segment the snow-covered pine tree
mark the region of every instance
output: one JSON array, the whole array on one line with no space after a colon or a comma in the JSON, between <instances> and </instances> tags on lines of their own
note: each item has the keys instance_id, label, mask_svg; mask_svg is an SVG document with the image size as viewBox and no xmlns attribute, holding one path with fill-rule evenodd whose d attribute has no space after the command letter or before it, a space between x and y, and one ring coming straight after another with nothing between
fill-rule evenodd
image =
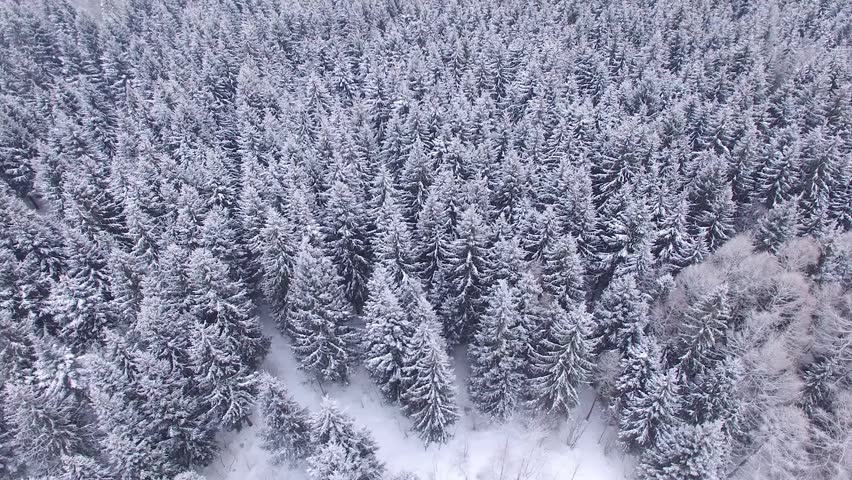
<instances>
[{"instance_id":1,"label":"snow-covered pine tree","mask_svg":"<svg viewBox=\"0 0 852 480\"><path fill-rule=\"evenodd\" d=\"M401 397L404 413L413 420L415 429L426 444L433 443L444 443L450 436L449 428L459 417L456 403L455 378L446 352L447 347L434 322L424 322L418 325L412 338L406 356L404 374L411 379L411 383Z\"/></svg>"},{"instance_id":2,"label":"snow-covered pine tree","mask_svg":"<svg viewBox=\"0 0 852 480\"><path fill-rule=\"evenodd\" d=\"M135 346L113 331L109 331L106 336L105 344L90 361L88 376L98 379L89 383L88 396L91 400L100 435L100 451L115 470L113 478L128 479L173 475L177 467L164 450L157 431L159 419L152 417L157 414L150 410L150 400L143 392L140 381L149 373L142 368L144 364L140 361L141 353Z\"/></svg>"},{"instance_id":3,"label":"snow-covered pine tree","mask_svg":"<svg viewBox=\"0 0 852 480\"><path fill-rule=\"evenodd\" d=\"M728 297L728 284L722 283L692 305L684 316L679 336L671 352L687 378L691 378L700 373L708 371L725 358L723 347L732 317L731 308Z\"/></svg>"},{"instance_id":4,"label":"snow-covered pine tree","mask_svg":"<svg viewBox=\"0 0 852 480\"><path fill-rule=\"evenodd\" d=\"M591 247L593 256L590 261L590 272L594 274L594 280L592 294L599 295L612 280L617 268L623 272L628 271L638 275L640 269L648 266L645 258L636 258L647 254L652 240L650 215L644 200L629 183L613 194L605 206L599 213L594 231L594 241Z\"/></svg>"},{"instance_id":5,"label":"snow-covered pine tree","mask_svg":"<svg viewBox=\"0 0 852 480\"><path fill-rule=\"evenodd\" d=\"M115 478L112 474L109 468L91 457L81 455L61 456L61 466L55 480L109 480Z\"/></svg>"},{"instance_id":6,"label":"snow-covered pine tree","mask_svg":"<svg viewBox=\"0 0 852 480\"><path fill-rule=\"evenodd\" d=\"M467 341L476 327L484 309L485 297L488 286L484 273L491 260L491 255L488 237L487 226L478 211L473 207L469 207L461 214L456 230L457 238L450 243L444 268L445 291L443 295L445 302L442 306L442 316L446 340L452 346Z\"/></svg>"},{"instance_id":7,"label":"snow-covered pine tree","mask_svg":"<svg viewBox=\"0 0 852 480\"><path fill-rule=\"evenodd\" d=\"M43 343L40 350L35 372L36 378L23 381L7 382L4 387L6 416L12 431L11 445L18 456L17 460L27 467L28 472L39 474L47 473L58 467L62 455L90 455L94 453L96 440L91 422L87 420L89 414L79 377L79 366L70 351L58 345Z\"/></svg>"},{"instance_id":8,"label":"snow-covered pine tree","mask_svg":"<svg viewBox=\"0 0 852 480\"><path fill-rule=\"evenodd\" d=\"M730 357L715 365L712 369L699 374L686 385L685 400L685 410L690 421L696 424L719 420L723 422L723 429L729 435L736 438L742 435L744 405L742 399L737 396L744 374L744 368L740 358Z\"/></svg>"},{"instance_id":9,"label":"snow-covered pine tree","mask_svg":"<svg viewBox=\"0 0 852 480\"><path fill-rule=\"evenodd\" d=\"M239 225L232 216L231 211L219 205L213 205L204 218L200 231L200 245L211 253L214 257L227 265L228 274L232 280L242 283L247 294L255 288L257 273L257 266L252 260L249 248L240 236Z\"/></svg>"},{"instance_id":10,"label":"snow-covered pine tree","mask_svg":"<svg viewBox=\"0 0 852 480\"><path fill-rule=\"evenodd\" d=\"M353 349L355 344L354 333L348 325L350 310L341 294L342 282L332 262L306 236L302 241L294 261L293 275L288 296L286 325L279 324L280 329L291 336L295 353L299 359L301 368L323 380L340 381L347 382L354 355Z\"/></svg>"},{"instance_id":11,"label":"snow-covered pine tree","mask_svg":"<svg viewBox=\"0 0 852 480\"><path fill-rule=\"evenodd\" d=\"M839 175L838 144L840 140L835 137L826 135L820 126L809 133L804 142L802 153L801 207L803 230L807 233L818 233L824 231L826 225L829 221L829 210L832 198L838 196L834 191L839 190L837 182Z\"/></svg>"},{"instance_id":12,"label":"snow-covered pine tree","mask_svg":"<svg viewBox=\"0 0 852 480\"><path fill-rule=\"evenodd\" d=\"M369 217L364 208L365 201L360 198L358 185L352 185L357 178L352 167L348 165L339 167L339 171L331 183L330 189L324 194L325 199L324 238L326 248L331 259L334 263L343 282L344 293L349 301L359 309L366 298L370 266L369 261L370 256L369 241Z\"/></svg>"},{"instance_id":13,"label":"snow-covered pine tree","mask_svg":"<svg viewBox=\"0 0 852 480\"><path fill-rule=\"evenodd\" d=\"M418 221L419 215L427 200L435 173L434 160L430 155L419 135L415 139L407 156L400 175L401 193L401 201L407 221L412 224Z\"/></svg>"},{"instance_id":14,"label":"snow-covered pine tree","mask_svg":"<svg viewBox=\"0 0 852 480\"><path fill-rule=\"evenodd\" d=\"M788 127L773 133L765 162L759 169L757 175L757 186L760 193L760 199L768 208L772 208L778 203L789 200L794 193L799 180L801 167L799 137L798 131L793 127Z\"/></svg>"},{"instance_id":15,"label":"snow-covered pine tree","mask_svg":"<svg viewBox=\"0 0 852 480\"><path fill-rule=\"evenodd\" d=\"M662 370L662 355L660 347L655 337L649 334L638 336L635 342L630 343L620 362L620 373L614 384L611 399L611 407L620 420L622 415L630 415L630 410L623 407L626 405L633 405L639 396L646 392L653 376Z\"/></svg>"},{"instance_id":16,"label":"snow-covered pine tree","mask_svg":"<svg viewBox=\"0 0 852 480\"><path fill-rule=\"evenodd\" d=\"M210 325L195 325L190 352L190 366L193 377L197 382L197 392L208 412L223 428L239 428L247 421L256 398L258 378L243 361L229 336L217 328L215 324Z\"/></svg>"},{"instance_id":17,"label":"snow-covered pine tree","mask_svg":"<svg viewBox=\"0 0 852 480\"><path fill-rule=\"evenodd\" d=\"M384 472L384 466L376 457L376 444L366 429L356 430L351 418L340 411L336 404L326 397L317 412L312 416L310 433L312 453L307 459L310 475L318 480L334 480L340 478L348 480L379 480ZM343 477L337 477L334 466L342 470Z\"/></svg>"},{"instance_id":18,"label":"snow-covered pine tree","mask_svg":"<svg viewBox=\"0 0 852 480\"><path fill-rule=\"evenodd\" d=\"M409 228L400 209L397 199L397 194L395 190L390 190L386 194L377 216L374 240L374 250L377 263L385 268L390 278L395 285L399 285L408 277L414 274L413 245Z\"/></svg>"},{"instance_id":19,"label":"snow-covered pine tree","mask_svg":"<svg viewBox=\"0 0 852 480\"><path fill-rule=\"evenodd\" d=\"M702 258L695 255L697 245L703 243L703 239L690 234L688 227L688 215L690 208L689 200L684 197L679 200L664 219L653 246L653 251L662 267L674 274Z\"/></svg>"},{"instance_id":20,"label":"snow-covered pine tree","mask_svg":"<svg viewBox=\"0 0 852 480\"><path fill-rule=\"evenodd\" d=\"M626 398L621 405L621 412L619 418L619 440L632 450L646 448L655 444L661 431L666 431L676 426L679 422L678 416L682 407L681 394L682 390L679 378L681 374L674 368L667 370L657 370L651 377L643 389L635 392L634 396Z\"/></svg>"},{"instance_id":21,"label":"snow-covered pine tree","mask_svg":"<svg viewBox=\"0 0 852 480\"><path fill-rule=\"evenodd\" d=\"M488 306L468 352L471 364L470 387L471 398L480 410L499 421L510 417L520 402L524 378L521 367L526 357L526 336L516 304L516 294L505 280L500 280L488 296Z\"/></svg>"},{"instance_id":22,"label":"snow-covered pine tree","mask_svg":"<svg viewBox=\"0 0 852 480\"><path fill-rule=\"evenodd\" d=\"M649 308L647 295L641 292L637 286L635 278L631 275L626 275L615 279L609 284L594 307L593 314L593 337L596 342L596 352L612 349L617 349L624 353L629 345L635 340L635 336L645 329L648 323Z\"/></svg>"},{"instance_id":23,"label":"snow-covered pine tree","mask_svg":"<svg viewBox=\"0 0 852 480\"><path fill-rule=\"evenodd\" d=\"M491 191L491 203L497 215L502 215L513 225L519 222L522 211L521 205L522 199L530 193L529 174L528 169L515 150L510 150L504 156L498 167L494 176L490 178L489 190Z\"/></svg>"},{"instance_id":24,"label":"snow-covered pine tree","mask_svg":"<svg viewBox=\"0 0 852 480\"><path fill-rule=\"evenodd\" d=\"M562 308L567 309L574 304L584 304L586 299L585 271L582 260L577 251L577 244L574 238L570 233L560 235L543 250L541 261L541 277L544 291L553 297Z\"/></svg>"},{"instance_id":25,"label":"snow-covered pine tree","mask_svg":"<svg viewBox=\"0 0 852 480\"><path fill-rule=\"evenodd\" d=\"M528 271L522 273L514 291L516 298L514 303L520 316L520 321L526 334L525 341L527 345L524 350L525 359L523 363L524 370L529 373L531 362L534 357L534 353L539 349L542 343L547 336L550 325L555 316L554 304L549 305L545 303L542 287L535 273Z\"/></svg>"},{"instance_id":26,"label":"snow-covered pine tree","mask_svg":"<svg viewBox=\"0 0 852 480\"><path fill-rule=\"evenodd\" d=\"M555 318L551 321L545 338L533 356L531 368L533 375L528 384L533 405L545 414L560 417L568 416L578 400L577 388L588 382L593 365L592 360L593 355L589 332L590 317L583 304L576 304L569 310L565 310L560 307L554 309Z\"/></svg>"},{"instance_id":27,"label":"snow-covered pine tree","mask_svg":"<svg viewBox=\"0 0 852 480\"><path fill-rule=\"evenodd\" d=\"M695 425L684 423L673 424L662 429L656 441L642 456L639 467L639 479L644 480L722 480L729 477L727 470L731 452L730 440L724 432L722 420Z\"/></svg>"},{"instance_id":28,"label":"snow-covered pine tree","mask_svg":"<svg viewBox=\"0 0 852 480\"><path fill-rule=\"evenodd\" d=\"M523 247L527 253L527 258L531 260L540 260L545 250L549 249L554 242L556 242L560 234L561 227L557 221L555 211L552 206L548 206L540 213L533 207L525 209L523 217L520 221L520 228L521 242Z\"/></svg>"},{"instance_id":29,"label":"snow-covered pine tree","mask_svg":"<svg viewBox=\"0 0 852 480\"><path fill-rule=\"evenodd\" d=\"M296 240L292 235L292 227L284 216L272 208L268 208L265 214L266 222L260 230L255 242L261 274L260 283L260 289L266 302L273 308L277 315L283 315L289 286L291 278L296 246Z\"/></svg>"},{"instance_id":30,"label":"snow-covered pine tree","mask_svg":"<svg viewBox=\"0 0 852 480\"><path fill-rule=\"evenodd\" d=\"M447 250L454 235L453 228L453 213L450 209L452 191L446 191L454 185L446 174L439 170L436 182L430 187L428 195L418 217L416 228L415 243L415 265L427 291L434 297L440 298L443 294L441 277L442 265L447 256ZM440 308L442 304L432 301L436 308Z\"/></svg>"},{"instance_id":31,"label":"snow-covered pine tree","mask_svg":"<svg viewBox=\"0 0 852 480\"><path fill-rule=\"evenodd\" d=\"M234 280L228 275L229 270L225 263L217 258L205 248L198 248L190 254L187 264L190 313L203 326L214 326L216 331L229 342L242 363L249 369L255 368L261 361L268 349L270 340L263 335L254 304L247 295L247 290L243 282Z\"/></svg>"},{"instance_id":32,"label":"snow-covered pine tree","mask_svg":"<svg viewBox=\"0 0 852 480\"><path fill-rule=\"evenodd\" d=\"M578 248L583 255L590 253L584 250L589 247L588 241L593 232L595 223L596 213L592 200L592 185L587 162L583 161L576 164L572 163L567 158L560 161L557 180L553 196L555 203L555 213L564 233L569 233L578 240Z\"/></svg>"},{"instance_id":33,"label":"snow-covered pine tree","mask_svg":"<svg viewBox=\"0 0 852 480\"><path fill-rule=\"evenodd\" d=\"M306 458L311 453L311 426L309 412L293 400L282 383L270 375L261 375L258 399L259 410L263 422L258 434L262 443L262 447L270 453L272 464L281 465L286 463L293 464Z\"/></svg>"},{"instance_id":34,"label":"snow-covered pine tree","mask_svg":"<svg viewBox=\"0 0 852 480\"><path fill-rule=\"evenodd\" d=\"M494 234L494 240L492 250L492 264L488 266L486 273L489 284L495 284L501 280L505 280L511 286L516 285L522 273L527 269L526 252L521 248L519 239L514 234L511 226L502 216L497 219L492 227Z\"/></svg>"},{"instance_id":35,"label":"snow-covered pine tree","mask_svg":"<svg viewBox=\"0 0 852 480\"><path fill-rule=\"evenodd\" d=\"M389 401L398 401L408 382L404 372L407 344L412 337L414 326L411 322L408 314L403 309L393 287L393 280L384 267L380 264L374 270L368 286L369 295L364 312L366 326L363 336L365 363L368 371L378 384L380 389Z\"/></svg>"},{"instance_id":36,"label":"snow-covered pine tree","mask_svg":"<svg viewBox=\"0 0 852 480\"><path fill-rule=\"evenodd\" d=\"M90 345L100 341L103 330L115 322L115 317L112 311L108 264L107 259L106 244L100 244L69 228L66 235L67 239L66 254L67 266L65 271L52 289L48 307L51 315L59 328L59 332L66 343L77 351L82 351Z\"/></svg>"},{"instance_id":37,"label":"snow-covered pine tree","mask_svg":"<svg viewBox=\"0 0 852 480\"><path fill-rule=\"evenodd\" d=\"M777 253L783 244L797 235L799 231L799 219L798 198L794 197L789 200L778 203L764 215L758 223L754 234L755 238L756 246L759 250L768 251L772 253Z\"/></svg>"},{"instance_id":38,"label":"snow-covered pine tree","mask_svg":"<svg viewBox=\"0 0 852 480\"><path fill-rule=\"evenodd\" d=\"M696 177L691 184L688 193L688 197L690 204L689 223L693 235L704 236L710 251L714 251L723 243L731 238L734 232L734 215L736 211L736 206L733 201L731 188L727 180L727 162L721 158L708 154L693 161L698 165Z\"/></svg>"}]
</instances>

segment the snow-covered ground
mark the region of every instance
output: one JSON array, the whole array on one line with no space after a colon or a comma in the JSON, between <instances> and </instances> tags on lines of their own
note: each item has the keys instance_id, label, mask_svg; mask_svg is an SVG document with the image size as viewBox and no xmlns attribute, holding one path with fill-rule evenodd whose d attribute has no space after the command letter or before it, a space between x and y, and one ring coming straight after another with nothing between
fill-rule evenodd
<instances>
[{"instance_id":1,"label":"snow-covered ground","mask_svg":"<svg viewBox=\"0 0 852 480\"><path fill-rule=\"evenodd\" d=\"M613 429L606 427L593 401L593 392L586 391L571 421L557 429L545 428L528 419L521 418L502 424L491 424L471 406L465 389L460 387L458 393L461 417L455 428L454 436L447 444L425 447L410 429L410 423L395 406L384 402L379 392L363 370L356 371L349 386L327 385L320 386L297 369L297 363L286 340L267 321L264 325L267 335L272 336L272 346L262 368L284 381L294 399L309 409L316 410L320 403L324 389L357 424L368 428L379 446L378 455L391 472L407 471L417 473L422 480L621 480L629 477L630 462L615 445ZM245 428L241 431L223 434L221 456L203 472L209 480L303 480L307 478L304 472L270 465L253 428ZM465 364L458 354L455 364L459 385L466 385ZM587 422L585 416L594 408Z\"/></svg>"}]
</instances>

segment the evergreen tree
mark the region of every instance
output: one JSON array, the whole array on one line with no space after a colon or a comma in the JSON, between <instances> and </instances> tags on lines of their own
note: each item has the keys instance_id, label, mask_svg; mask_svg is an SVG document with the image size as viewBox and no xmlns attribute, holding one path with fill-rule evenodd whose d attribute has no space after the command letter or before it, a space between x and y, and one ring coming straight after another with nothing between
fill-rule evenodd
<instances>
[{"instance_id":1,"label":"evergreen tree","mask_svg":"<svg viewBox=\"0 0 852 480\"><path fill-rule=\"evenodd\" d=\"M644 388L635 392L634 397L629 397L623 402L619 419L619 440L632 449L648 448L656 444L662 432L667 432L676 425L678 421L677 416L681 408L681 388L678 378L680 373L675 369L655 371Z\"/></svg>"},{"instance_id":2,"label":"evergreen tree","mask_svg":"<svg viewBox=\"0 0 852 480\"><path fill-rule=\"evenodd\" d=\"M52 289L48 307L53 319L59 327L62 338L76 350L81 351L93 343L99 341L102 331L114 322L114 315L110 308L112 297L110 292L108 264L102 246L70 230L66 249L67 263L66 271Z\"/></svg>"},{"instance_id":3,"label":"evergreen tree","mask_svg":"<svg viewBox=\"0 0 852 480\"><path fill-rule=\"evenodd\" d=\"M308 412L292 399L281 382L268 375L261 378L260 392L258 396L258 402L260 413L263 423L258 435L262 443L262 447L270 453L272 464L279 465L287 463L292 464L307 457L311 450L311 424Z\"/></svg>"},{"instance_id":4,"label":"evergreen tree","mask_svg":"<svg viewBox=\"0 0 852 480\"><path fill-rule=\"evenodd\" d=\"M339 411L335 403L325 398L318 412L311 417L311 442L313 451L307 459L310 476L319 480L328 480L342 478L349 480L378 480L382 476L384 467L375 456L376 447L375 442L366 430L356 430L351 419ZM343 476L337 477L337 472Z\"/></svg>"},{"instance_id":5,"label":"evergreen tree","mask_svg":"<svg viewBox=\"0 0 852 480\"><path fill-rule=\"evenodd\" d=\"M762 200L768 208L773 208L776 204L790 199L794 192L800 175L800 149L798 139L798 133L792 128L786 128L780 132L772 140L766 164L760 169L757 175L757 181Z\"/></svg>"},{"instance_id":6,"label":"evergreen tree","mask_svg":"<svg viewBox=\"0 0 852 480\"><path fill-rule=\"evenodd\" d=\"M531 374L531 362L547 337L550 325L556 316L557 309L555 304L548 305L544 303L543 290L534 273L525 271L521 276L516 289L514 289L515 299L515 306L520 316L522 331L526 332L526 337L521 339L527 344L523 351L524 357L523 367L527 375Z\"/></svg>"},{"instance_id":7,"label":"evergreen tree","mask_svg":"<svg viewBox=\"0 0 852 480\"><path fill-rule=\"evenodd\" d=\"M58 467L61 455L91 454L93 450L94 438L79 399L68 392L55 392L47 386L41 386L24 383L7 383L5 387L7 416L13 432L12 447L17 454L18 461L27 466L28 470L36 474L50 471Z\"/></svg>"},{"instance_id":8,"label":"evergreen tree","mask_svg":"<svg viewBox=\"0 0 852 480\"><path fill-rule=\"evenodd\" d=\"M593 336L597 343L596 348L598 352L611 349L617 349L623 353L648 324L649 309L647 296L638 289L635 279L631 274L614 280L602 294L600 299L595 305L593 313Z\"/></svg>"},{"instance_id":9,"label":"evergreen tree","mask_svg":"<svg viewBox=\"0 0 852 480\"><path fill-rule=\"evenodd\" d=\"M709 371L699 374L687 385L686 402L689 419L696 424L721 420L725 434L736 437L742 434L743 418L744 407L741 399L737 397L737 390L743 378L743 364L738 358L728 358L717 365Z\"/></svg>"},{"instance_id":10,"label":"evergreen tree","mask_svg":"<svg viewBox=\"0 0 852 480\"><path fill-rule=\"evenodd\" d=\"M489 187L491 194L491 202L497 214L504 216L512 224L517 224L520 219L522 198L529 193L528 169L515 151L509 151L503 158L495 175L491 180Z\"/></svg>"},{"instance_id":11,"label":"evergreen tree","mask_svg":"<svg viewBox=\"0 0 852 480\"><path fill-rule=\"evenodd\" d=\"M404 164L400 177L402 195L401 200L405 216L409 223L413 223L418 220L419 215L427 200L435 173L434 162L420 137L416 136Z\"/></svg>"},{"instance_id":12,"label":"evergreen tree","mask_svg":"<svg viewBox=\"0 0 852 480\"><path fill-rule=\"evenodd\" d=\"M731 451L729 440L723 431L721 420L695 425L681 423L672 425L662 431L656 443L641 458L639 468L639 478L646 480L719 480L727 478L727 468Z\"/></svg>"},{"instance_id":13,"label":"evergreen tree","mask_svg":"<svg viewBox=\"0 0 852 480\"><path fill-rule=\"evenodd\" d=\"M385 268L394 284L399 284L407 277L414 274L414 263L412 258L413 246L409 229L400 210L395 197L396 193L390 190L386 195L378 214L375 236L375 254L377 263Z\"/></svg>"},{"instance_id":14,"label":"evergreen tree","mask_svg":"<svg viewBox=\"0 0 852 480\"><path fill-rule=\"evenodd\" d=\"M612 396L612 408L620 422L630 422L627 416L631 414L631 410L625 406L635 405L639 397L648 391L653 376L662 370L662 358L660 348L656 339L650 335L642 335L629 345L620 362L620 373L614 385Z\"/></svg>"},{"instance_id":15,"label":"evergreen tree","mask_svg":"<svg viewBox=\"0 0 852 480\"><path fill-rule=\"evenodd\" d=\"M560 227L557 222L554 209L549 206L544 211L539 213L533 208L526 209L524 217L521 227L521 240L524 248L528 253L528 259L540 260L547 249L551 248L551 245L556 242L560 234Z\"/></svg>"},{"instance_id":16,"label":"evergreen tree","mask_svg":"<svg viewBox=\"0 0 852 480\"><path fill-rule=\"evenodd\" d=\"M406 365L403 373L411 379L411 383L403 394L401 400L404 413L413 420L415 429L426 444L444 442L450 437L449 427L457 421L459 415L455 401L455 377L452 371L446 351L446 345L433 322L424 322L418 325L412 338L405 359Z\"/></svg>"},{"instance_id":17,"label":"evergreen tree","mask_svg":"<svg viewBox=\"0 0 852 480\"><path fill-rule=\"evenodd\" d=\"M108 468L97 461L93 458L81 455L76 455L72 456L63 456L61 459L61 468L56 480L108 480L112 478Z\"/></svg>"},{"instance_id":18,"label":"evergreen tree","mask_svg":"<svg viewBox=\"0 0 852 480\"><path fill-rule=\"evenodd\" d=\"M364 312L366 323L364 338L365 361L367 369L378 384L384 395L391 401L398 401L408 382L404 372L407 344L411 339L414 329L396 294L392 288L392 279L386 270L380 265L374 271L369 286L370 293Z\"/></svg>"},{"instance_id":19,"label":"evergreen tree","mask_svg":"<svg viewBox=\"0 0 852 480\"><path fill-rule=\"evenodd\" d=\"M777 253L783 244L789 240L795 237L799 229L799 215L796 198L787 201L779 203L774 207L758 222L755 233L755 237L756 245L759 250L764 250L773 253Z\"/></svg>"},{"instance_id":20,"label":"evergreen tree","mask_svg":"<svg viewBox=\"0 0 852 480\"><path fill-rule=\"evenodd\" d=\"M266 216L267 220L265 225L261 228L256 241L261 272L260 288L266 301L280 314L284 311L287 295L292 274L293 262L296 247L295 240L292 236L292 226L288 224L286 217L273 209L268 209Z\"/></svg>"},{"instance_id":21,"label":"evergreen tree","mask_svg":"<svg viewBox=\"0 0 852 480\"><path fill-rule=\"evenodd\" d=\"M256 374L250 372L249 367L245 365L232 344L232 340L224 334L214 325L205 326L197 325L193 334L193 342L190 348L190 366L193 376L198 382L196 394L201 398L211 416L225 428L239 428L247 421L256 396L258 379Z\"/></svg>"},{"instance_id":22,"label":"evergreen tree","mask_svg":"<svg viewBox=\"0 0 852 480\"><path fill-rule=\"evenodd\" d=\"M418 218L416 227L415 250L415 261L416 269L422 279L427 290L432 291L440 290L443 286L440 279L436 277L441 271L447 256L447 251L453 238L453 223L452 212L448 209L453 197L445 197L449 192L442 189L446 184L436 182L430 189ZM439 179L447 177L439 172ZM436 308L441 305L435 303Z\"/></svg>"},{"instance_id":23,"label":"evergreen tree","mask_svg":"<svg viewBox=\"0 0 852 480\"><path fill-rule=\"evenodd\" d=\"M364 202L359 200L356 190L357 186L349 185L355 178L351 168L343 168L339 174L340 178L334 180L326 194L324 238L329 255L334 263L343 282L344 292L348 300L359 308L367 297L367 281L369 277L369 249L368 228L369 218L363 208Z\"/></svg>"},{"instance_id":24,"label":"evergreen tree","mask_svg":"<svg viewBox=\"0 0 852 480\"><path fill-rule=\"evenodd\" d=\"M346 382L349 376L353 354L354 339L352 330L347 324L350 314L341 294L342 283L331 261L319 249L304 238L295 257L292 281L290 286L286 325L278 324L281 330L290 334L293 340L293 348L299 360L301 368L323 380L341 381Z\"/></svg>"},{"instance_id":25,"label":"evergreen tree","mask_svg":"<svg viewBox=\"0 0 852 480\"><path fill-rule=\"evenodd\" d=\"M818 128L808 134L802 150L802 186L801 201L804 231L809 232L820 232L827 221L832 197L836 197L836 180L839 176L837 142L834 138L825 138L821 128Z\"/></svg>"},{"instance_id":26,"label":"evergreen tree","mask_svg":"<svg viewBox=\"0 0 852 480\"><path fill-rule=\"evenodd\" d=\"M495 284L501 280L505 280L510 285L516 285L521 275L528 265L525 259L526 253L520 246L520 242L512 232L512 228L501 215L497 220L493 227L495 239L492 250L492 264L487 270L486 274L489 284Z\"/></svg>"},{"instance_id":27,"label":"evergreen tree","mask_svg":"<svg viewBox=\"0 0 852 480\"><path fill-rule=\"evenodd\" d=\"M445 268L446 272L444 278L446 291L443 295L445 299L442 313L446 338L450 345L461 343L469 339L472 331L476 328L484 308L484 298L487 287L484 274L492 256L489 250L487 228L482 218L475 208L470 207L461 214L456 230L457 238L449 245Z\"/></svg>"},{"instance_id":28,"label":"evergreen tree","mask_svg":"<svg viewBox=\"0 0 852 480\"><path fill-rule=\"evenodd\" d=\"M497 420L502 420L511 416L520 400L523 377L520 366L525 359L525 334L515 304L516 295L505 281L500 281L489 295L488 306L468 352L471 362L471 372L470 389L472 399L482 411Z\"/></svg>"},{"instance_id":29,"label":"evergreen tree","mask_svg":"<svg viewBox=\"0 0 852 480\"><path fill-rule=\"evenodd\" d=\"M562 308L566 309L573 304L584 304L586 295L584 270L582 261L578 254L576 240L569 234L564 234L557 237L543 252L541 263L541 273L543 289L554 298Z\"/></svg>"},{"instance_id":30,"label":"evergreen tree","mask_svg":"<svg viewBox=\"0 0 852 480\"><path fill-rule=\"evenodd\" d=\"M647 254L652 240L650 216L644 201L634 196L635 189L628 185L616 193L610 200L604 210L600 212L594 234L595 240L593 250L594 255L590 269L595 276L594 293L601 292L612 279L617 269L625 273L640 274L648 259L639 257Z\"/></svg>"},{"instance_id":31,"label":"evergreen tree","mask_svg":"<svg viewBox=\"0 0 852 480\"><path fill-rule=\"evenodd\" d=\"M533 359L532 368L534 375L531 379L529 385L533 401L537 408L547 414L563 417L568 415L578 401L577 388L588 382L592 367L592 350L589 338L588 326L590 319L583 306L578 305L568 311L558 308L548 330L547 335Z\"/></svg>"},{"instance_id":32,"label":"evergreen tree","mask_svg":"<svg viewBox=\"0 0 852 480\"><path fill-rule=\"evenodd\" d=\"M667 266L668 270L674 273L701 259L703 253L696 254L696 248L700 253L704 240L689 233L687 220L690 207L688 199L682 198L663 221L661 228L654 243L653 252L663 266Z\"/></svg>"},{"instance_id":33,"label":"evergreen tree","mask_svg":"<svg viewBox=\"0 0 852 480\"><path fill-rule=\"evenodd\" d=\"M269 339L264 336L252 301L247 297L245 283L233 280L228 274L228 267L205 248L199 248L192 252L188 260L188 266L189 312L201 325L214 327L215 332L232 345L229 349L238 355L240 362L245 364L247 368L253 368L259 364L269 348Z\"/></svg>"},{"instance_id":34,"label":"evergreen tree","mask_svg":"<svg viewBox=\"0 0 852 480\"><path fill-rule=\"evenodd\" d=\"M731 317L731 309L728 298L728 284L722 284L694 303L684 315L680 336L677 340L674 352L684 374L690 377L709 370L725 357L722 349L727 331L730 327Z\"/></svg>"}]
</instances>

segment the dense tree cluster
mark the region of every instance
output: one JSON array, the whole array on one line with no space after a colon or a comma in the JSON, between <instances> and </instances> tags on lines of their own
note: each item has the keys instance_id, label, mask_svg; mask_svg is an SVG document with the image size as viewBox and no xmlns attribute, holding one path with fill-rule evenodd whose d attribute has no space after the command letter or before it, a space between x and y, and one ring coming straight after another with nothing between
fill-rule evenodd
<instances>
[{"instance_id":1,"label":"dense tree cluster","mask_svg":"<svg viewBox=\"0 0 852 480\"><path fill-rule=\"evenodd\" d=\"M373 441L330 402L308 414L278 383L257 371L269 347L257 312L268 310L307 374L322 382L347 382L359 362L426 443L447 441L459 416L451 353L466 347L471 399L494 422L524 411L564 420L576 403L580 386L592 383L608 402L623 445L639 457L637 474L641 479L849 478L852 387L852 61L852 4L843 1L637 0L354 1L312 0L105 0L95 16L63 0L9 0L0 9L0 478L195 478L191 471L215 459L217 431L242 428L257 405L264 422L259 436L275 462L301 462L314 479L367 480L384 476Z\"/></svg>"}]
</instances>

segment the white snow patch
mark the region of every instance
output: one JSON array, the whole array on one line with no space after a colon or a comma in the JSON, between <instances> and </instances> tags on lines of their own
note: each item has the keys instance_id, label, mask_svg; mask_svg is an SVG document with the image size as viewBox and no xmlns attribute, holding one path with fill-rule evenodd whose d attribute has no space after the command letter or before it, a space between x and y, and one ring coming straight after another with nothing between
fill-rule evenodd
<instances>
[{"instance_id":1,"label":"white snow patch","mask_svg":"<svg viewBox=\"0 0 852 480\"><path fill-rule=\"evenodd\" d=\"M432 445L427 448L410 428L410 422L395 405L387 404L363 369L356 371L349 386L320 385L297 368L298 364L286 340L276 331L272 322L266 321L263 326L273 342L263 365L264 369L282 380L296 401L313 411L318 409L324 391L338 402L341 409L353 417L357 425L368 428L377 442L379 459L385 463L389 472L409 471L418 474L422 480L623 480L629 477L632 463L615 444L614 432L602 419L591 390L585 391L573 419L557 429L548 428L527 417L519 418L503 424L493 424L475 411L463 386L467 384L466 362L462 352L457 352L455 364L459 388L458 395L461 417L455 426L454 437L445 445ZM303 470L271 465L255 434L258 418L252 418L255 426L221 435L222 450L219 457L202 472L209 480L307 480Z\"/></svg>"}]
</instances>

